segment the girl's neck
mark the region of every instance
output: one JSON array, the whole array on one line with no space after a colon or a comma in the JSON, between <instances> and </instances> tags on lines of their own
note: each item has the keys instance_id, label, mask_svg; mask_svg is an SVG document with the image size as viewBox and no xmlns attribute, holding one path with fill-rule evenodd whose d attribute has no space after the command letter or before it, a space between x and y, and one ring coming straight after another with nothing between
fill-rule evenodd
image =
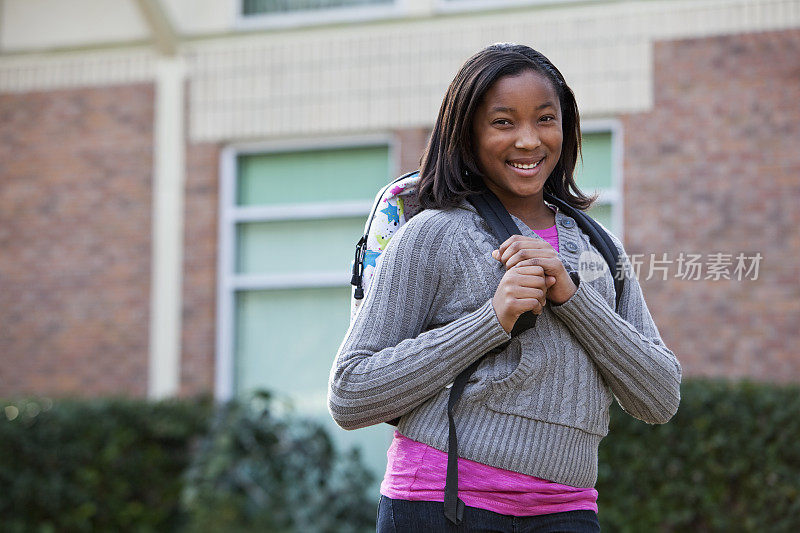
<instances>
[{"instance_id":1,"label":"girl's neck","mask_svg":"<svg viewBox=\"0 0 800 533\"><path fill-rule=\"evenodd\" d=\"M531 230L540 230L552 227L555 223L555 212L544 203L543 199L539 198L538 200L532 200L524 203L520 202L515 205L505 205L506 209L512 214L524 222Z\"/></svg>"}]
</instances>

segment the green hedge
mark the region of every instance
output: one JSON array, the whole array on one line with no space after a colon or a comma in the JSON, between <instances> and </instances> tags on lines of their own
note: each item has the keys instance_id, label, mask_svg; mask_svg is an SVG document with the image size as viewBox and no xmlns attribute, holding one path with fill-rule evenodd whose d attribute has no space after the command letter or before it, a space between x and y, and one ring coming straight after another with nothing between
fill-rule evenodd
<instances>
[{"instance_id":1,"label":"green hedge","mask_svg":"<svg viewBox=\"0 0 800 533\"><path fill-rule=\"evenodd\" d=\"M206 432L211 403L173 401L153 403L123 399L50 401L27 399L4 403L4 412L0 414L0 516L1 530L9 532L172 531L180 527L183 517L177 503L183 487L182 476L189 463L191 440Z\"/></svg>"},{"instance_id":2,"label":"green hedge","mask_svg":"<svg viewBox=\"0 0 800 533\"><path fill-rule=\"evenodd\" d=\"M284 531L346 532L373 529L377 495L365 493L373 481L355 451L346 455L336 453L330 439L319 424L276 413L274 407L282 407L263 393L246 402L229 402L215 407L211 399L156 401L118 399L68 400L24 399L2 403L0 425L0 532L181 531L191 532Z\"/></svg>"},{"instance_id":3,"label":"green hedge","mask_svg":"<svg viewBox=\"0 0 800 533\"><path fill-rule=\"evenodd\" d=\"M3 532L98 531L346 531L373 530L377 494L365 494L371 480L357 456L336 454L327 435L318 425L276 412L279 405L262 395L245 404L235 402L216 407L209 399L154 402L127 400L20 400L0 403L0 525ZM698 380L684 381L680 411L668 425L649 426L613 408L610 435L601 443L598 487L601 525L606 532L800 531L800 387Z\"/></svg>"},{"instance_id":4,"label":"green hedge","mask_svg":"<svg viewBox=\"0 0 800 533\"><path fill-rule=\"evenodd\" d=\"M265 393L259 393L248 404L230 403L218 411L212 431L204 440L188 473L184 502L190 517L188 530L196 533L239 532L353 532L374 530L377 495L365 493L374 478L362 464L357 451L344 455L337 454L328 435L319 424L275 414L274 409L282 407Z\"/></svg>"},{"instance_id":5,"label":"green hedge","mask_svg":"<svg viewBox=\"0 0 800 533\"><path fill-rule=\"evenodd\" d=\"M779 386L742 382L736 383L708 380L685 380L682 386L682 399L678 414L666 425L650 426L632 418L616 406L612 412L610 434L601 444L598 489L599 517L604 530L615 532L687 531L700 532L800 532L800 386Z\"/></svg>"}]
</instances>

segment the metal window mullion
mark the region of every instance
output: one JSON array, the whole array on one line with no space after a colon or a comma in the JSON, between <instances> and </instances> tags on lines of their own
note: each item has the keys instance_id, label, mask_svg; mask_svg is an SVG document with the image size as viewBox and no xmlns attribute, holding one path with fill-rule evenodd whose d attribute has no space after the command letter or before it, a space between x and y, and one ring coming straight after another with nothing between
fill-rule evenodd
<instances>
[{"instance_id":1,"label":"metal window mullion","mask_svg":"<svg viewBox=\"0 0 800 533\"><path fill-rule=\"evenodd\" d=\"M231 289L235 291L281 289L329 288L332 287L345 287L349 285L349 276L347 272L337 271L313 271L311 272L299 272L272 274L238 274L232 278Z\"/></svg>"},{"instance_id":2,"label":"metal window mullion","mask_svg":"<svg viewBox=\"0 0 800 533\"><path fill-rule=\"evenodd\" d=\"M344 201L334 203L330 202L268 206L255 206L233 207L230 211L230 215L235 223L244 222L266 222L270 221L311 220L356 217L363 217L369 214L372 201Z\"/></svg>"}]
</instances>

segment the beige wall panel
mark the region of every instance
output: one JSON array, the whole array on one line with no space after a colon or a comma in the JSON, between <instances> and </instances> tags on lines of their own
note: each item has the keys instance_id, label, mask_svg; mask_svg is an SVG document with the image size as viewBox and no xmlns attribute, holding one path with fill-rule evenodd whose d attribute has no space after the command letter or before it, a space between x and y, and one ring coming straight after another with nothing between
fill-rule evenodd
<instances>
[{"instance_id":1,"label":"beige wall panel","mask_svg":"<svg viewBox=\"0 0 800 533\"><path fill-rule=\"evenodd\" d=\"M3 13L0 19L0 50L7 52L22 50L41 50L65 47L77 47L107 43L139 41L146 39L150 33L133 0L2 0Z\"/></svg>"},{"instance_id":2,"label":"beige wall panel","mask_svg":"<svg viewBox=\"0 0 800 533\"><path fill-rule=\"evenodd\" d=\"M0 92L21 92L80 87L102 86L142 82L153 82L155 75L155 53L149 46L134 49L89 51L43 55L45 54L0 57Z\"/></svg>"},{"instance_id":3,"label":"beige wall panel","mask_svg":"<svg viewBox=\"0 0 800 533\"><path fill-rule=\"evenodd\" d=\"M236 9L242 0L160 0L171 22L178 33L185 35L220 33L228 32L234 27Z\"/></svg>"},{"instance_id":4,"label":"beige wall panel","mask_svg":"<svg viewBox=\"0 0 800 533\"><path fill-rule=\"evenodd\" d=\"M796 0L647 0L636 2L601 2L577 5L569 3L494 12L478 11L436 17L275 31L268 31L184 42L179 51L188 61L190 88L189 139L199 142L334 134L430 126L448 83L463 60L487 44L501 40L526 43L544 52L558 65L573 88L585 117L599 117L646 110L652 108L652 48L655 41L800 27L800 3ZM145 47L50 54L22 54L0 57L0 91L10 92L135 82L154 79L154 53ZM178 21L182 31L222 32L235 26L235 0L163 0L169 17ZM5 0L5 27L22 23L31 34L33 11L23 0ZM69 5L100 6L101 0L74 0ZM42 0L28 2L44 12ZM73 27L75 15L61 14Z\"/></svg>"},{"instance_id":5,"label":"beige wall panel","mask_svg":"<svg viewBox=\"0 0 800 533\"><path fill-rule=\"evenodd\" d=\"M433 19L270 33L217 41L197 42L189 47L191 115L190 134L194 141L212 141L259 137L301 136L426 126L432 122L448 83L458 66L475 51L496 41L513 41L528 44L548 55L563 73L574 90L585 117L644 111L652 106L652 46L656 40L797 27L800 23L800 4L795 0L736 1L730 0L620 2L488 13L476 12Z\"/></svg>"}]
</instances>

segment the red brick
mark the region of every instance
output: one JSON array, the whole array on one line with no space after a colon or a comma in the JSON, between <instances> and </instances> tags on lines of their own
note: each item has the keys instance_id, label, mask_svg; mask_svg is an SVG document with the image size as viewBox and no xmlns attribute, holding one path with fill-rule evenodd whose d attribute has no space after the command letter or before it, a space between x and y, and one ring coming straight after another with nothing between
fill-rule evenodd
<instances>
[{"instance_id":1,"label":"red brick","mask_svg":"<svg viewBox=\"0 0 800 533\"><path fill-rule=\"evenodd\" d=\"M800 268L800 150L800 31L793 30L656 43L654 54L654 108L650 112L623 117L624 137L625 230L628 253L669 253L674 258L680 251L693 252L761 253L763 257L758 281L641 281L648 303L666 343L677 353L687 375L739 377L777 381L800 381Z\"/></svg>"},{"instance_id":2,"label":"red brick","mask_svg":"<svg viewBox=\"0 0 800 533\"><path fill-rule=\"evenodd\" d=\"M21 394L74 395L121 394L139 396L146 394L147 383L150 270L153 85L151 84L0 95L0 250L0 378L0 396Z\"/></svg>"}]
</instances>

